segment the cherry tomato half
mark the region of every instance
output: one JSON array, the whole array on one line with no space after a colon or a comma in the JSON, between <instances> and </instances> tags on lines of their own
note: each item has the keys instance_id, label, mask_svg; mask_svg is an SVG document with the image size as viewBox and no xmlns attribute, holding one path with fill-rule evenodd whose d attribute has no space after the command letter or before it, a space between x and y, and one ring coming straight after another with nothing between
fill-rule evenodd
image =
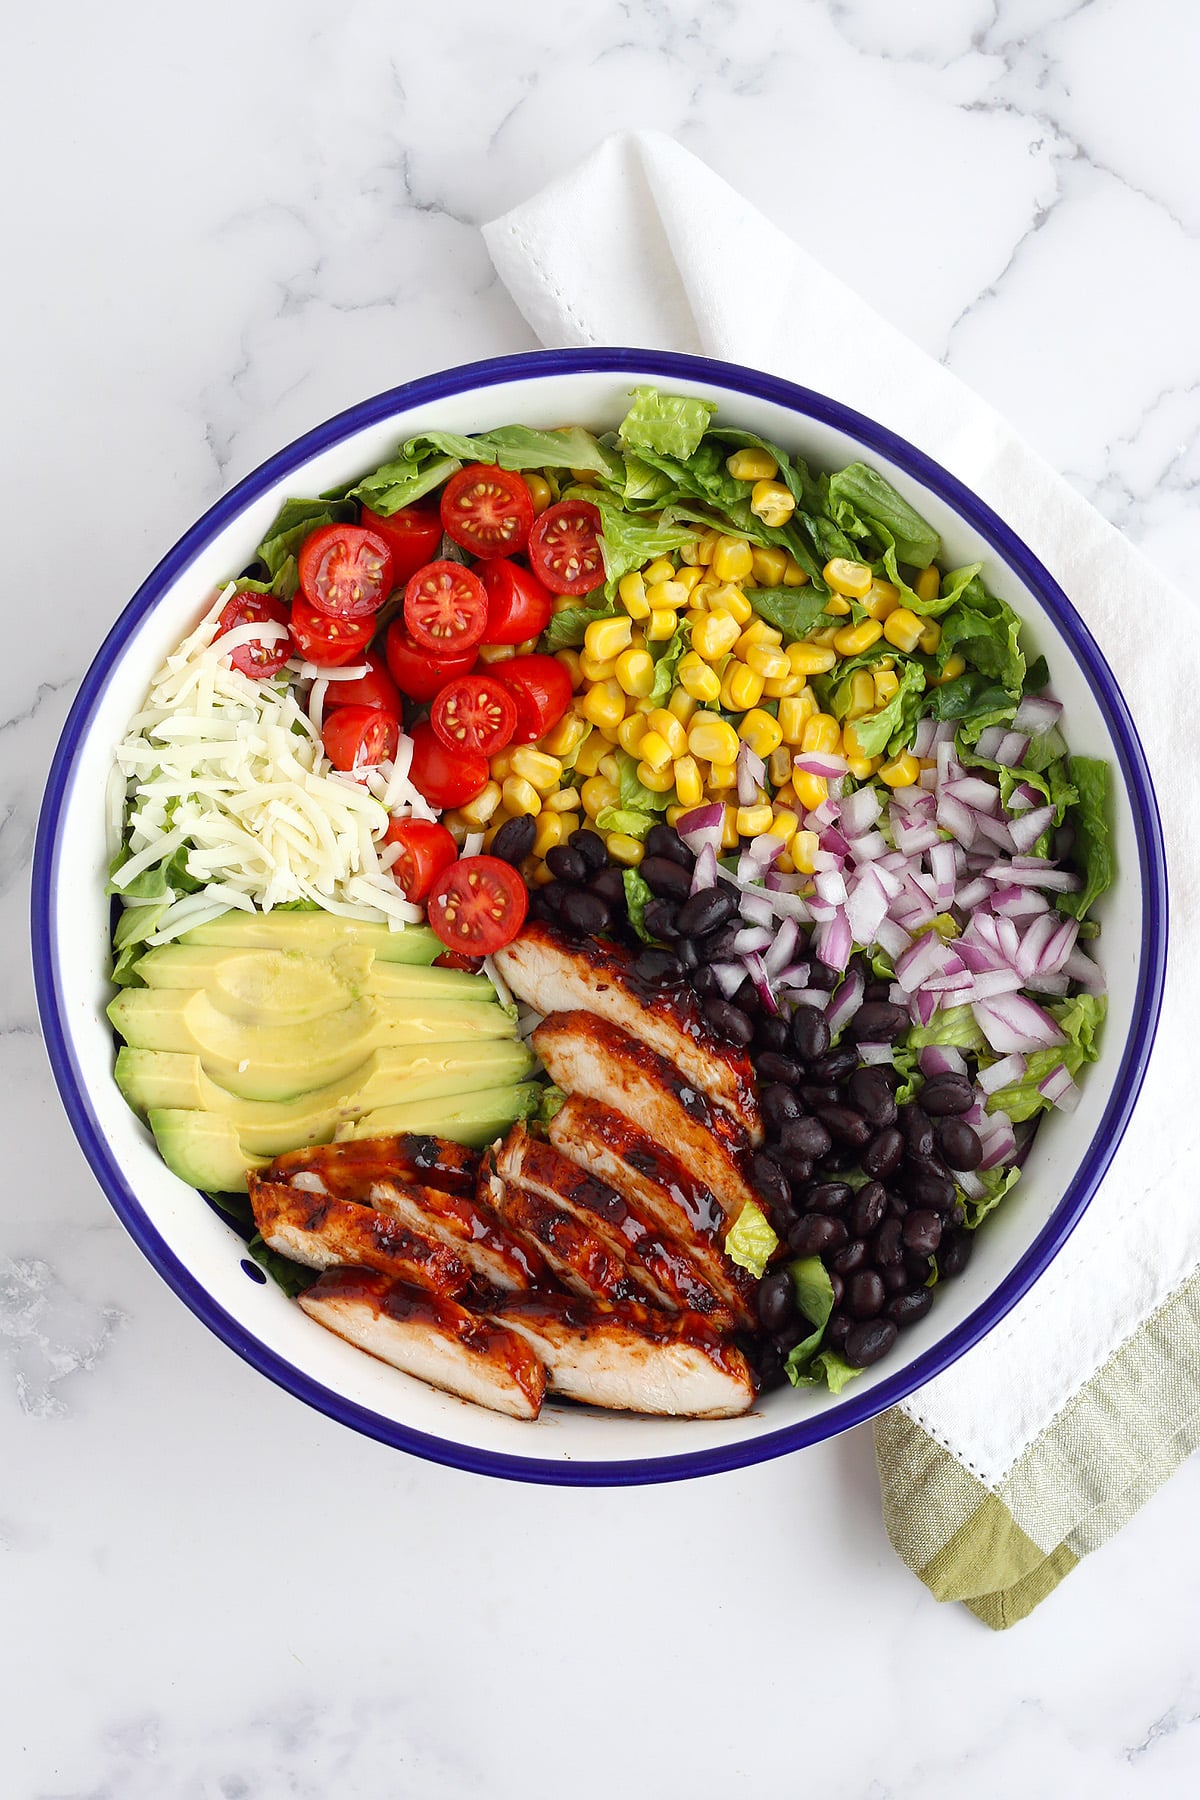
<instances>
[{"instance_id":1,"label":"cherry tomato half","mask_svg":"<svg viewBox=\"0 0 1200 1800\"><path fill-rule=\"evenodd\" d=\"M402 711L402 697L387 668L383 657L376 649L365 654L367 673L351 680L339 680L331 682L326 695L325 708L326 717L336 708L347 706L374 708L399 719Z\"/></svg>"},{"instance_id":2,"label":"cherry tomato half","mask_svg":"<svg viewBox=\"0 0 1200 1800\"><path fill-rule=\"evenodd\" d=\"M216 636L220 637L237 628L252 623L266 622L288 626L288 608L275 597L248 590L239 590L228 600L219 617ZM229 654L232 667L252 678L265 678L277 673L292 653L292 645L285 628L284 635L264 641L252 639L240 645Z\"/></svg>"},{"instance_id":3,"label":"cherry tomato half","mask_svg":"<svg viewBox=\"0 0 1200 1800\"><path fill-rule=\"evenodd\" d=\"M361 525L388 545L393 557L392 580L394 586L400 586L434 555L441 541L442 525L437 509L432 506L416 505L402 508L385 517L363 507L361 517Z\"/></svg>"},{"instance_id":4,"label":"cherry tomato half","mask_svg":"<svg viewBox=\"0 0 1200 1800\"><path fill-rule=\"evenodd\" d=\"M377 709L365 706L339 706L326 716L322 728L322 740L326 754L336 769L352 772L393 758L397 748L399 729L397 718Z\"/></svg>"},{"instance_id":5,"label":"cherry tomato half","mask_svg":"<svg viewBox=\"0 0 1200 1800\"><path fill-rule=\"evenodd\" d=\"M440 503L441 523L449 536L478 558L502 557L524 549L534 517L533 501L529 488L519 474L489 465L469 465L452 476L443 490Z\"/></svg>"},{"instance_id":6,"label":"cherry tomato half","mask_svg":"<svg viewBox=\"0 0 1200 1800\"><path fill-rule=\"evenodd\" d=\"M539 636L549 622L554 607L551 593L531 572L515 562L501 558L481 563L477 571L487 593L488 615L485 641L490 644L521 643Z\"/></svg>"},{"instance_id":7,"label":"cherry tomato half","mask_svg":"<svg viewBox=\"0 0 1200 1800\"><path fill-rule=\"evenodd\" d=\"M435 958L432 966L437 967L454 969L464 972L479 973L482 959L446 949Z\"/></svg>"},{"instance_id":8,"label":"cherry tomato half","mask_svg":"<svg viewBox=\"0 0 1200 1800\"><path fill-rule=\"evenodd\" d=\"M460 654L482 642L487 622L487 597L479 576L463 565L446 559L427 563L410 578L405 588L404 618L409 632L417 644L437 653Z\"/></svg>"},{"instance_id":9,"label":"cherry tomato half","mask_svg":"<svg viewBox=\"0 0 1200 1800\"><path fill-rule=\"evenodd\" d=\"M460 749L450 750L440 741L427 720L412 727L410 734L413 747L409 779L432 807L443 808L460 806L477 797L487 784L491 774L487 759L481 755Z\"/></svg>"},{"instance_id":10,"label":"cherry tomato half","mask_svg":"<svg viewBox=\"0 0 1200 1800\"><path fill-rule=\"evenodd\" d=\"M390 672L402 694L414 701L424 703L432 700L449 681L469 672L478 660L474 647L457 655L435 655L412 639L405 626L403 619L397 618L388 627L385 642L386 658Z\"/></svg>"},{"instance_id":11,"label":"cherry tomato half","mask_svg":"<svg viewBox=\"0 0 1200 1800\"><path fill-rule=\"evenodd\" d=\"M392 553L386 541L360 526L336 524L319 528L303 541L298 558L298 574L302 593L313 607L333 618L357 621L375 614L393 587Z\"/></svg>"},{"instance_id":12,"label":"cherry tomato half","mask_svg":"<svg viewBox=\"0 0 1200 1800\"><path fill-rule=\"evenodd\" d=\"M559 594L580 595L594 589L604 579L604 568L599 539L602 521L598 508L587 502L568 500L549 507L538 517L529 537L529 558L534 571L548 588Z\"/></svg>"},{"instance_id":13,"label":"cherry tomato half","mask_svg":"<svg viewBox=\"0 0 1200 1800\"><path fill-rule=\"evenodd\" d=\"M391 873L407 899L414 904L423 902L442 871L457 860L458 850L451 833L443 826L430 821L414 819L392 819L383 843L400 845L399 853L390 865Z\"/></svg>"},{"instance_id":14,"label":"cherry tomato half","mask_svg":"<svg viewBox=\"0 0 1200 1800\"><path fill-rule=\"evenodd\" d=\"M554 657L542 653L515 657L495 666L496 676L508 690L517 706L517 725L510 742L517 744L533 742L543 736L566 712L572 697L571 679L567 669Z\"/></svg>"},{"instance_id":15,"label":"cherry tomato half","mask_svg":"<svg viewBox=\"0 0 1200 1800\"><path fill-rule=\"evenodd\" d=\"M289 626L297 652L308 661L323 667L343 666L360 659L372 637L375 623L373 617L357 620L336 619L312 607L301 592L293 600Z\"/></svg>"},{"instance_id":16,"label":"cherry tomato half","mask_svg":"<svg viewBox=\"0 0 1200 1800\"><path fill-rule=\"evenodd\" d=\"M430 721L437 736L448 749L473 751L489 758L510 743L517 726L517 706L510 693L494 675L472 674L448 683L435 698L431 708Z\"/></svg>"},{"instance_id":17,"label":"cherry tomato half","mask_svg":"<svg viewBox=\"0 0 1200 1800\"><path fill-rule=\"evenodd\" d=\"M521 929L528 911L529 895L519 873L509 864L491 855L460 858L436 880L427 905L428 922L440 940L452 950L471 956L488 956L513 940Z\"/></svg>"}]
</instances>

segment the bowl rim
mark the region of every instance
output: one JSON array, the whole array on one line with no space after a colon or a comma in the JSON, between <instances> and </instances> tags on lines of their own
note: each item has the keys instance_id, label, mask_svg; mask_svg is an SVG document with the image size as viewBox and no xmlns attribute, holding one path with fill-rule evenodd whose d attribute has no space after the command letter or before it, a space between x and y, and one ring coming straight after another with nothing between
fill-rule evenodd
<instances>
[{"instance_id":1,"label":"bowl rim","mask_svg":"<svg viewBox=\"0 0 1200 1800\"><path fill-rule=\"evenodd\" d=\"M1067 596L1017 534L955 476L899 435L833 398L759 371L703 357L648 349L607 347L527 352L458 365L392 388L346 408L270 457L214 503L163 557L118 616L85 674L53 755L36 831L31 884L31 939L36 998L52 1072L78 1144L118 1217L152 1265L196 1316L246 1362L297 1398L353 1430L424 1458L474 1473L551 1485L623 1486L683 1479L741 1468L817 1443L875 1417L944 1371L999 1323L1046 1269L1082 1216L1115 1154L1140 1090L1156 1032L1165 981L1168 929L1166 861L1161 822L1146 759L1125 700L1097 644ZM1103 1119L1063 1196L1025 1254L968 1317L902 1371L816 1415L726 1447L609 1462L543 1459L479 1449L398 1423L342 1395L302 1372L224 1310L166 1244L129 1185L102 1132L71 1044L52 918L58 878L60 822L76 776L76 751L129 636L208 542L266 489L342 439L413 406L529 377L617 373L666 382L679 378L777 404L846 434L903 470L955 510L1023 580L1070 643L1095 695L1131 796L1143 897L1139 974L1130 1035Z\"/></svg>"}]
</instances>

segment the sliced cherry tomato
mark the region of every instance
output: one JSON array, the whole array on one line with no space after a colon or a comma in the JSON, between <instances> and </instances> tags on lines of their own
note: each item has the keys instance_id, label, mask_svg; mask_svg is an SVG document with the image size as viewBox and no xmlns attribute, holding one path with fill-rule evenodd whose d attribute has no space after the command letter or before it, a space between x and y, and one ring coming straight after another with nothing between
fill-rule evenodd
<instances>
[{"instance_id":1,"label":"sliced cherry tomato","mask_svg":"<svg viewBox=\"0 0 1200 1800\"><path fill-rule=\"evenodd\" d=\"M367 673L352 680L331 681L326 695L325 717L338 707L353 706L373 708L399 719L402 712L402 697L386 666L383 656L376 649L366 654Z\"/></svg>"},{"instance_id":2,"label":"sliced cherry tomato","mask_svg":"<svg viewBox=\"0 0 1200 1800\"><path fill-rule=\"evenodd\" d=\"M529 536L529 558L534 571L553 593L580 595L598 586L605 576L599 540L602 522L598 508L587 502L568 500L549 507L538 518Z\"/></svg>"},{"instance_id":3,"label":"sliced cherry tomato","mask_svg":"<svg viewBox=\"0 0 1200 1800\"><path fill-rule=\"evenodd\" d=\"M481 563L477 571L487 593L488 615L485 641L491 644L521 643L539 636L549 622L553 608L552 594L531 572L515 562L500 558Z\"/></svg>"},{"instance_id":4,"label":"sliced cherry tomato","mask_svg":"<svg viewBox=\"0 0 1200 1800\"><path fill-rule=\"evenodd\" d=\"M302 594L297 594L292 604L289 626L297 652L308 661L323 667L343 666L360 659L371 639L375 626L373 617L357 620L335 619L311 606Z\"/></svg>"},{"instance_id":5,"label":"sliced cherry tomato","mask_svg":"<svg viewBox=\"0 0 1200 1800\"><path fill-rule=\"evenodd\" d=\"M450 750L440 741L428 721L421 721L410 732L413 748L409 779L431 806L439 808L456 807L476 798L487 784L491 774L487 759L479 754L458 749Z\"/></svg>"},{"instance_id":6,"label":"sliced cherry tomato","mask_svg":"<svg viewBox=\"0 0 1200 1800\"><path fill-rule=\"evenodd\" d=\"M565 667L554 657L542 653L515 657L494 667L496 675L512 696L517 707L517 725L510 742L517 744L533 742L543 736L566 712L572 697L571 677Z\"/></svg>"},{"instance_id":7,"label":"sliced cherry tomato","mask_svg":"<svg viewBox=\"0 0 1200 1800\"><path fill-rule=\"evenodd\" d=\"M431 708L430 721L437 736L450 750L468 750L490 757L509 744L517 725L517 706L510 693L494 675L472 674L448 683L437 696Z\"/></svg>"},{"instance_id":8,"label":"sliced cherry tomato","mask_svg":"<svg viewBox=\"0 0 1200 1800\"><path fill-rule=\"evenodd\" d=\"M488 956L512 941L523 927L530 899L524 883L515 868L498 858L484 855L459 859L437 879L430 894L427 909L428 922L440 940L451 949L467 955Z\"/></svg>"},{"instance_id":9,"label":"sliced cherry tomato","mask_svg":"<svg viewBox=\"0 0 1200 1800\"><path fill-rule=\"evenodd\" d=\"M399 730L397 718L377 709L365 706L338 706L326 717L322 727L322 741L327 755L336 769L351 772L392 759L396 752Z\"/></svg>"},{"instance_id":10,"label":"sliced cherry tomato","mask_svg":"<svg viewBox=\"0 0 1200 1800\"><path fill-rule=\"evenodd\" d=\"M458 851L454 839L444 826L430 821L414 819L392 819L383 842L400 846L399 854L390 865L392 875L408 900L414 904L424 902L440 873L457 859Z\"/></svg>"},{"instance_id":11,"label":"sliced cherry tomato","mask_svg":"<svg viewBox=\"0 0 1200 1800\"><path fill-rule=\"evenodd\" d=\"M474 973L479 973L482 959L447 950L441 953L435 958L432 966Z\"/></svg>"},{"instance_id":12,"label":"sliced cherry tomato","mask_svg":"<svg viewBox=\"0 0 1200 1800\"><path fill-rule=\"evenodd\" d=\"M386 517L379 515L364 507L361 514L361 525L388 544L393 559L392 578L393 586L400 586L433 556L441 541L443 528L437 509L432 506L415 505L401 508Z\"/></svg>"},{"instance_id":13,"label":"sliced cherry tomato","mask_svg":"<svg viewBox=\"0 0 1200 1800\"><path fill-rule=\"evenodd\" d=\"M529 488L519 474L489 465L468 465L450 478L443 490L440 505L441 522L449 537L479 558L503 557L524 549L534 517L533 501Z\"/></svg>"},{"instance_id":14,"label":"sliced cherry tomato","mask_svg":"<svg viewBox=\"0 0 1200 1800\"><path fill-rule=\"evenodd\" d=\"M405 588L404 619L412 638L428 650L443 654L460 654L482 642L487 622L487 597L480 578L464 565L447 560L430 562L410 578Z\"/></svg>"},{"instance_id":15,"label":"sliced cherry tomato","mask_svg":"<svg viewBox=\"0 0 1200 1800\"><path fill-rule=\"evenodd\" d=\"M448 681L470 672L477 660L477 651L473 648L457 655L435 655L412 639L405 626L403 619L397 618L388 627L385 644L388 667L401 692L413 701L424 703L432 700Z\"/></svg>"},{"instance_id":16,"label":"sliced cherry tomato","mask_svg":"<svg viewBox=\"0 0 1200 1800\"><path fill-rule=\"evenodd\" d=\"M361 527L342 523L321 527L303 541L297 562L301 590L313 608L340 620L359 620L376 614L394 586L392 553L384 539Z\"/></svg>"},{"instance_id":17,"label":"sliced cherry tomato","mask_svg":"<svg viewBox=\"0 0 1200 1800\"><path fill-rule=\"evenodd\" d=\"M271 595L260 594L250 590L239 590L228 600L219 617L216 636L221 636L241 626L259 622L288 625L288 609L284 603ZM292 646L286 631L282 636L265 641L252 639L240 645L230 653L231 665L242 673L253 678L264 678L276 674L292 653Z\"/></svg>"}]
</instances>

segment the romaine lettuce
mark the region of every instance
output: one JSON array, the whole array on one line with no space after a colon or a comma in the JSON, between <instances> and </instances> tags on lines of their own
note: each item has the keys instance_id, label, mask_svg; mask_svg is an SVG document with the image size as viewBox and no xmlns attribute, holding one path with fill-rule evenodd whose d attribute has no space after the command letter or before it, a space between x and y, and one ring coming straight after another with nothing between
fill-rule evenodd
<instances>
[{"instance_id":1,"label":"romaine lettuce","mask_svg":"<svg viewBox=\"0 0 1200 1800\"><path fill-rule=\"evenodd\" d=\"M894 549L897 560L922 569L935 560L940 548L940 536L903 497L875 470L857 461L829 477L827 492L831 516L841 529L856 539L873 538L881 550Z\"/></svg>"},{"instance_id":2,"label":"romaine lettuce","mask_svg":"<svg viewBox=\"0 0 1200 1800\"><path fill-rule=\"evenodd\" d=\"M698 449L711 419L717 409L715 403L699 399L664 394L650 387L639 387L632 392L633 403L619 429L620 441L635 452L651 451L660 455L687 459Z\"/></svg>"},{"instance_id":3,"label":"romaine lettuce","mask_svg":"<svg viewBox=\"0 0 1200 1800\"><path fill-rule=\"evenodd\" d=\"M1098 1054L1096 1038L1108 1006L1105 997L1082 994L1066 1000L1047 1003L1046 1009L1055 1020L1067 1039L1066 1044L1035 1051L1027 1056L1025 1072L1020 1081L998 1090L988 1098L988 1112L1004 1112L1016 1123L1027 1120L1051 1105L1039 1091L1039 1085L1059 1064L1063 1064L1074 1080L1085 1062L1094 1061Z\"/></svg>"},{"instance_id":4,"label":"romaine lettuce","mask_svg":"<svg viewBox=\"0 0 1200 1800\"><path fill-rule=\"evenodd\" d=\"M645 927L644 914L646 905L654 897L648 884L636 869L625 868L622 872L627 912L630 924L639 938L650 945L658 942Z\"/></svg>"},{"instance_id":5,"label":"romaine lettuce","mask_svg":"<svg viewBox=\"0 0 1200 1800\"><path fill-rule=\"evenodd\" d=\"M1112 884L1114 864L1108 812L1111 776L1108 764L1100 760L1072 755L1068 760L1069 776L1077 797L1068 810L1068 818L1075 832L1072 860L1083 874L1083 887L1078 891L1061 895L1058 902L1060 910L1082 920L1093 903Z\"/></svg>"},{"instance_id":6,"label":"romaine lettuce","mask_svg":"<svg viewBox=\"0 0 1200 1800\"><path fill-rule=\"evenodd\" d=\"M726 1238L725 1251L730 1260L753 1275L756 1279L761 1278L771 1256L778 1247L779 1239L759 1206L753 1200L746 1200Z\"/></svg>"}]
</instances>

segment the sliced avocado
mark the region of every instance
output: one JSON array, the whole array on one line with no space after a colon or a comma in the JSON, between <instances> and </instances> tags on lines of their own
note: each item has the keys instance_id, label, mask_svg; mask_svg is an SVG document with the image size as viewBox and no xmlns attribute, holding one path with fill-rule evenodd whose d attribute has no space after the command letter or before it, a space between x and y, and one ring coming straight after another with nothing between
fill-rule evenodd
<instances>
[{"instance_id":1,"label":"sliced avocado","mask_svg":"<svg viewBox=\"0 0 1200 1800\"><path fill-rule=\"evenodd\" d=\"M382 961L428 966L446 948L427 926L409 926L395 932L385 925L317 911L273 911L263 914L231 910L209 923L192 928L178 939L179 944L302 950L325 955L349 942L372 950Z\"/></svg>"},{"instance_id":2,"label":"sliced avocado","mask_svg":"<svg viewBox=\"0 0 1200 1800\"><path fill-rule=\"evenodd\" d=\"M149 1114L149 1121L164 1162L181 1179L194 1187L217 1193L245 1192L247 1169L266 1167L266 1159L248 1155L242 1150L236 1130L231 1121L206 1112L156 1108Z\"/></svg>"},{"instance_id":3,"label":"sliced avocado","mask_svg":"<svg viewBox=\"0 0 1200 1800\"><path fill-rule=\"evenodd\" d=\"M486 976L459 971L381 961L369 947L351 943L324 954L301 950L199 945L180 941L146 951L135 964L141 982L153 988L206 991L217 1006L249 1021L281 1023L339 1009L361 996L433 1002L464 999L492 1002L497 996Z\"/></svg>"},{"instance_id":4,"label":"sliced avocado","mask_svg":"<svg viewBox=\"0 0 1200 1800\"><path fill-rule=\"evenodd\" d=\"M458 1098L388 1106L368 1113L338 1132L339 1138L367 1138L416 1131L444 1137L474 1147L483 1147L502 1135L516 1120L529 1116L536 1109L542 1085L534 1080L500 1088L486 1089Z\"/></svg>"}]
</instances>

